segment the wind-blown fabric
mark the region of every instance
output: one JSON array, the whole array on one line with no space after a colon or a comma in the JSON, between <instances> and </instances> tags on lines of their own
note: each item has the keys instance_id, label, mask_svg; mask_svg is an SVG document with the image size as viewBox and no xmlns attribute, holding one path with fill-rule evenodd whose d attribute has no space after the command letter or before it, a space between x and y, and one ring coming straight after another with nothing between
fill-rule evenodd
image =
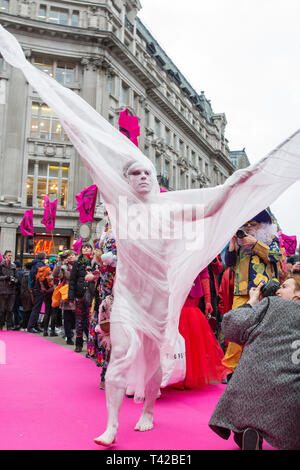
<instances>
[{"instance_id":1,"label":"wind-blown fabric","mask_svg":"<svg viewBox=\"0 0 300 470\"><path fill-rule=\"evenodd\" d=\"M97 193L98 189L96 185L92 185L87 188L83 189L80 193L76 195L77 205L76 209L79 213L79 219L80 223L87 223L93 221L96 204L97 198Z\"/></svg>"},{"instance_id":2,"label":"wind-blown fabric","mask_svg":"<svg viewBox=\"0 0 300 470\"><path fill-rule=\"evenodd\" d=\"M44 206L44 211L43 218L41 222L41 223L45 225L45 229L47 233L48 232L52 231L55 227L56 214L57 206L57 200L50 202L49 196L45 196L43 204Z\"/></svg>"},{"instance_id":3,"label":"wind-blown fabric","mask_svg":"<svg viewBox=\"0 0 300 470\"><path fill-rule=\"evenodd\" d=\"M33 211L32 209L30 210L25 211L24 215L20 224L20 228L22 236L32 236L34 235L33 220Z\"/></svg>"},{"instance_id":4,"label":"wind-blown fabric","mask_svg":"<svg viewBox=\"0 0 300 470\"><path fill-rule=\"evenodd\" d=\"M118 258L111 323L121 322L130 340L130 347L126 358L132 366L137 386L150 377L141 378L145 363L142 348L144 335L149 337L160 347L163 369L172 365L172 351L178 335L178 322L181 309L196 277L222 250L240 226L268 206L300 177L300 131L298 131L272 152L258 162L231 175L224 184L213 188L197 189L161 193L153 163L126 137L111 125L77 94L59 84L55 80L27 62L20 46L13 36L1 27L0 32L0 50L5 60L13 66L20 68L28 81L37 91L41 97L57 114L67 134L81 156L94 182L101 190L116 238ZM152 192L146 197L141 197L131 188L123 174L124 166L135 161L150 168L154 182ZM151 219L151 237L147 236L147 222ZM120 375L116 369L114 376L117 383Z\"/></svg>"}]
</instances>

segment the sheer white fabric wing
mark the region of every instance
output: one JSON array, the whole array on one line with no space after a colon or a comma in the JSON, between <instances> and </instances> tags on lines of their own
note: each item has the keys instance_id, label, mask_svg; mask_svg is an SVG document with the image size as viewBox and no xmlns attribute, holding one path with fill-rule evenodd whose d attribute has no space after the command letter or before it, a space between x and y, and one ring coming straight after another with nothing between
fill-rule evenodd
<instances>
[{"instance_id":1,"label":"sheer white fabric wing","mask_svg":"<svg viewBox=\"0 0 300 470\"><path fill-rule=\"evenodd\" d=\"M65 88L26 61L20 46L14 37L1 26L0 31L0 50L6 61L22 70L28 81L37 91L41 97L57 114L67 134L81 156L93 180L98 186L107 207L117 241L118 261L115 288L115 300L110 321L123 323L131 339L131 346L128 356L134 372L133 376L138 377L139 366L135 367L137 352L141 356L142 334L147 335L160 345L162 352L162 362L165 370L172 366L172 351L178 335L178 321L181 309L196 276L223 249L238 227L272 203L286 189L300 178L300 130L266 157L246 169L237 171L220 187L160 193L153 165L134 144L113 127L78 95ZM132 160L150 165L155 179L154 189L146 202L138 198L123 176L123 167ZM149 215L153 224L159 223L159 216L163 216L163 228L158 229L159 239L136 239L127 237L138 222L145 230L145 221L149 221ZM131 213L131 225L128 229L128 213L120 207L120 198L130 208L139 203L139 210Z\"/></svg>"}]
</instances>

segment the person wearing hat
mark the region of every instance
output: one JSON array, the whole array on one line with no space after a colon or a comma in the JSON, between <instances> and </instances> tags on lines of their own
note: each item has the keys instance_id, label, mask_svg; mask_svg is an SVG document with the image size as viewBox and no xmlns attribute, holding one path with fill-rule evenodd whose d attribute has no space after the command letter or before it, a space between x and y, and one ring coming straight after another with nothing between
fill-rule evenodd
<instances>
[{"instance_id":1,"label":"person wearing hat","mask_svg":"<svg viewBox=\"0 0 300 470\"><path fill-rule=\"evenodd\" d=\"M249 292L251 288L256 288L262 281L267 282L271 279L278 279L278 264L282 255L279 240L276 235L276 227L272 222L272 218L268 210L263 210L240 228L233 237L225 253L225 264L229 267L233 267L235 279L234 284L234 293L232 309L237 308L247 303L249 299ZM229 342L223 362L228 367L234 372L242 353L242 347L237 344ZM228 379L232 378L230 373Z\"/></svg>"}]
</instances>

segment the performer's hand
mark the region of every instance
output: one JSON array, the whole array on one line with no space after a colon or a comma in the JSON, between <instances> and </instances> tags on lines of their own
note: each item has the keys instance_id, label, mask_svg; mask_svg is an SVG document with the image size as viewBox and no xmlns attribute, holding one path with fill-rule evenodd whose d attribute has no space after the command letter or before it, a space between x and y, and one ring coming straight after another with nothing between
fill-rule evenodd
<instances>
[{"instance_id":1,"label":"performer's hand","mask_svg":"<svg viewBox=\"0 0 300 470\"><path fill-rule=\"evenodd\" d=\"M85 281L89 282L94 281L94 275L92 273L88 273L85 277Z\"/></svg>"},{"instance_id":2,"label":"performer's hand","mask_svg":"<svg viewBox=\"0 0 300 470\"><path fill-rule=\"evenodd\" d=\"M213 312L213 309L211 303L207 302L209 303L206 303L205 308L205 315L206 317L210 317Z\"/></svg>"}]
</instances>

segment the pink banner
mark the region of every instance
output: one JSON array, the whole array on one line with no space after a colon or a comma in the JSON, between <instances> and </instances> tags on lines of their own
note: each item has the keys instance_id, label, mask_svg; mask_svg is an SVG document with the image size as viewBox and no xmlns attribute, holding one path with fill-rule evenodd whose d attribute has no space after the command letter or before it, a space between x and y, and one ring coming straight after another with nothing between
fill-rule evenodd
<instances>
[{"instance_id":1,"label":"pink banner","mask_svg":"<svg viewBox=\"0 0 300 470\"><path fill-rule=\"evenodd\" d=\"M93 185L87 188L86 188L76 195L77 205L76 209L79 213L79 219L80 223L85 223L93 221L97 197L97 191L98 189L96 185Z\"/></svg>"},{"instance_id":2,"label":"pink banner","mask_svg":"<svg viewBox=\"0 0 300 470\"><path fill-rule=\"evenodd\" d=\"M139 120L136 116L132 116L128 114L128 109L124 109L126 110L121 111L119 115L119 128L120 132L127 136L136 146L138 146L138 142L137 138L140 134Z\"/></svg>"},{"instance_id":3,"label":"pink banner","mask_svg":"<svg viewBox=\"0 0 300 470\"><path fill-rule=\"evenodd\" d=\"M25 211L24 215L20 224L21 234L24 236L32 236L34 235L33 222L33 211L32 209L30 210Z\"/></svg>"},{"instance_id":4,"label":"pink banner","mask_svg":"<svg viewBox=\"0 0 300 470\"><path fill-rule=\"evenodd\" d=\"M41 223L45 225L46 229L46 233L47 231L51 231L54 229L55 225L56 214L57 206L57 200L53 201L55 202L50 202L49 196L45 196L43 204L44 208L44 214Z\"/></svg>"},{"instance_id":5,"label":"pink banner","mask_svg":"<svg viewBox=\"0 0 300 470\"><path fill-rule=\"evenodd\" d=\"M83 242L82 238L80 238L74 242L72 248L76 253L77 254L79 254L82 246L82 242Z\"/></svg>"},{"instance_id":6,"label":"pink banner","mask_svg":"<svg viewBox=\"0 0 300 470\"><path fill-rule=\"evenodd\" d=\"M278 235L282 245L284 246L287 256L290 256L295 254L297 246L297 237L295 236L288 236L282 233L283 232L278 232Z\"/></svg>"}]
</instances>

